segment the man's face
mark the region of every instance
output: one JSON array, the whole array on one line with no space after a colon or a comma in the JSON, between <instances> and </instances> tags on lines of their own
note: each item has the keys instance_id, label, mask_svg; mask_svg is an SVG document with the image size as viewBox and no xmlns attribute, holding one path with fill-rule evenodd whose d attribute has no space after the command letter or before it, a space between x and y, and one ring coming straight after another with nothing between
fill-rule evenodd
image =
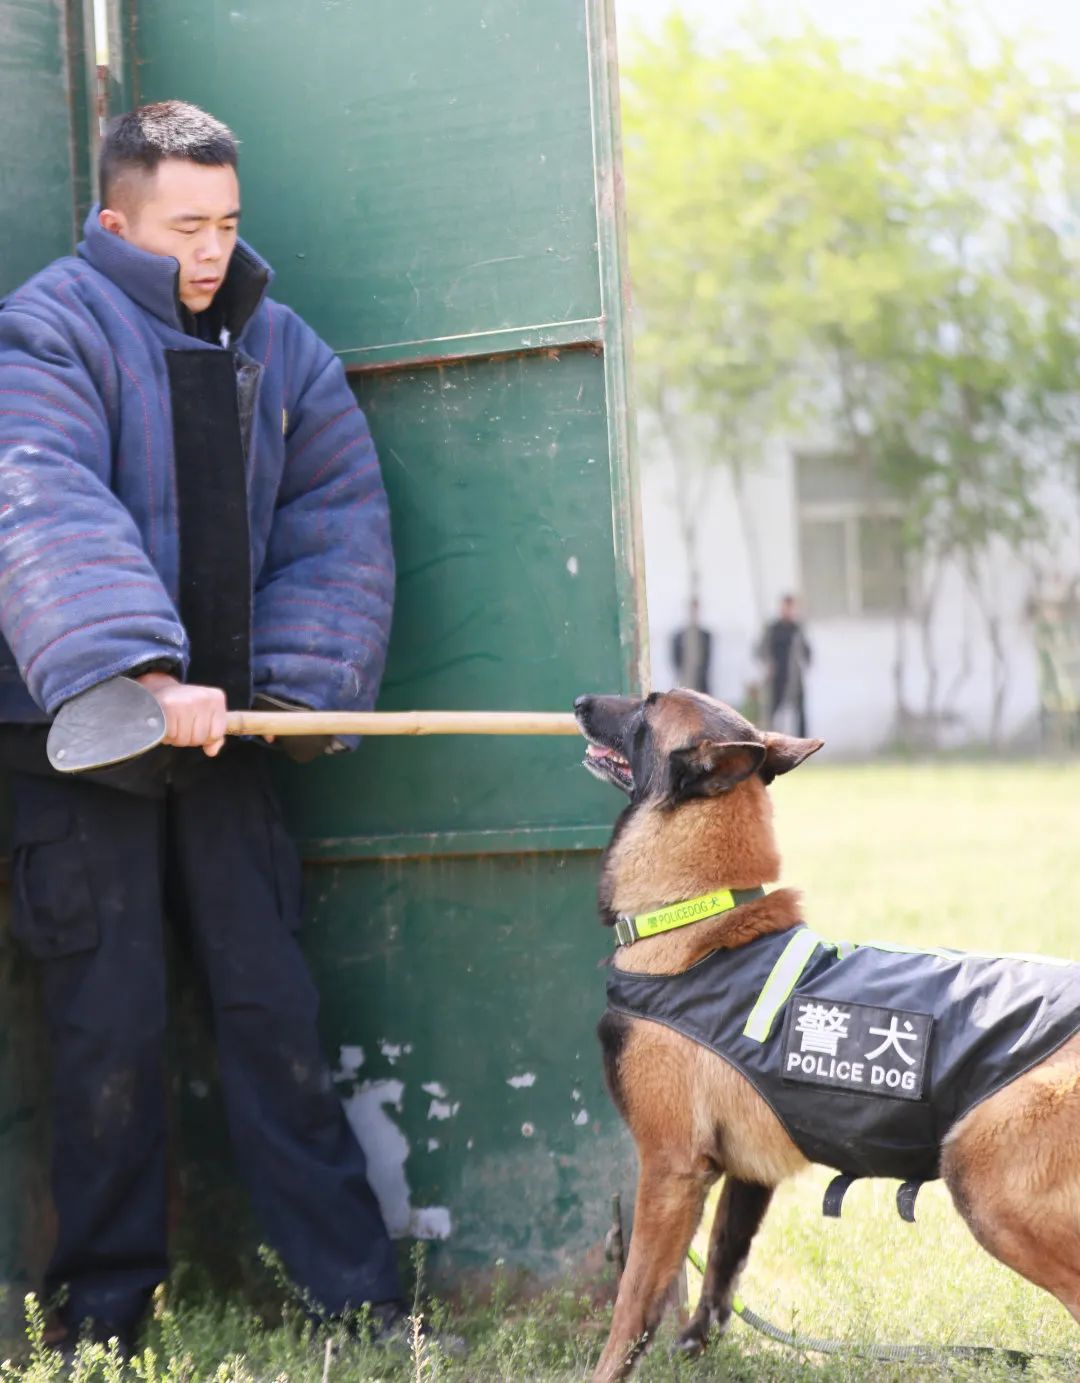
<instances>
[{"instance_id":1,"label":"man's face","mask_svg":"<svg viewBox=\"0 0 1080 1383\"><path fill-rule=\"evenodd\" d=\"M196 314L209 307L223 281L236 244L240 205L237 171L230 167L209 167L178 159L165 159L152 175L128 174L122 180L114 198L117 206L100 211L100 225L143 250L176 259L180 265L178 294L183 305Z\"/></svg>"}]
</instances>

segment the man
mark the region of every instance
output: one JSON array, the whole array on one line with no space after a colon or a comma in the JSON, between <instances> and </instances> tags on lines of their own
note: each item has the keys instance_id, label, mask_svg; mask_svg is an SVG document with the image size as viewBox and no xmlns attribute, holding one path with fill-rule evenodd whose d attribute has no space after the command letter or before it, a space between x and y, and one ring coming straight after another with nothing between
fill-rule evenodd
<instances>
[{"instance_id":1,"label":"man","mask_svg":"<svg viewBox=\"0 0 1080 1383\"><path fill-rule=\"evenodd\" d=\"M804 674L811 661L811 650L798 617L798 603L796 597L790 594L782 597L778 618L766 626L759 647L759 655L765 664L770 728L788 728L788 720L794 722L789 731L802 738L807 737Z\"/></svg>"},{"instance_id":2,"label":"man","mask_svg":"<svg viewBox=\"0 0 1080 1383\"><path fill-rule=\"evenodd\" d=\"M712 635L700 624L700 602L695 596L690 602L690 618L687 626L676 631L672 639L672 657L678 686L709 694Z\"/></svg>"},{"instance_id":3,"label":"man","mask_svg":"<svg viewBox=\"0 0 1080 1383\"><path fill-rule=\"evenodd\" d=\"M58 260L8 298L0 312L0 753L14 791L13 931L40 963L53 1060L53 1188L59 1230L44 1289L66 1292L65 1327L129 1343L166 1264L163 932L166 918L186 929L208 978L232 1143L266 1233L293 1277L327 1315L369 1302L388 1332L403 1316L393 1250L316 1037L317 996L294 934L300 920L300 866L267 774L265 746L224 740L226 709L261 704L370 709L380 684L391 615L394 577L386 498L368 428L333 353L293 312L266 297L271 270L236 234L241 213L235 139L224 125L191 105L167 101L120 116L107 131L101 155L101 206L90 213L76 256ZM139 680L163 707L167 746L135 764L74 780L51 773L44 755L45 722L73 695L122 674Z\"/></svg>"}]
</instances>

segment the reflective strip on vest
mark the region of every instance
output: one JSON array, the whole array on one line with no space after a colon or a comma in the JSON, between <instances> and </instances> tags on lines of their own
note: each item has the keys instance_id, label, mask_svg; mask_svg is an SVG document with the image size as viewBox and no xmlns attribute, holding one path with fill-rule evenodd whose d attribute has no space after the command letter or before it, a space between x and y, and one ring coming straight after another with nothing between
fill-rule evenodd
<instances>
[{"instance_id":1,"label":"reflective strip on vest","mask_svg":"<svg viewBox=\"0 0 1080 1383\"><path fill-rule=\"evenodd\" d=\"M799 929L791 939L777 960L748 1017L743 1031L745 1036L763 1044L768 1038L775 1018L789 997L819 945L826 944L820 936L808 929Z\"/></svg>"}]
</instances>

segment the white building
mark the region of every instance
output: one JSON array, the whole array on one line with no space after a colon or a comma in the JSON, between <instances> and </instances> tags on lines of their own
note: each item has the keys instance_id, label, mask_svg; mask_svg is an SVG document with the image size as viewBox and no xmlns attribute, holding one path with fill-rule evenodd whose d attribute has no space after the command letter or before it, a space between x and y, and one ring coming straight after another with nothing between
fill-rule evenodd
<instances>
[{"instance_id":1,"label":"white building","mask_svg":"<svg viewBox=\"0 0 1080 1383\"><path fill-rule=\"evenodd\" d=\"M907 739L946 747L987 741L992 728L994 661L986 614L997 620L1004 676L1000 719L1003 743L1026 747L1038 743L1040 718L1039 661L1030 604L1035 592L1034 566L1001 547L980 572L978 600L958 568L943 569L927 645L917 619L896 614L902 578L895 542L897 521L886 503L861 500L852 468L834 465L822 449L798 451L778 444L762 464L747 475L739 502L729 471L715 469L699 514L702 625L712 633L711 692L736 706L745 703L747 687L762 678L754 651L766 620L774 617L782 594L799 594L813 660L807 679L808 731L827 740L831 751L864 756L897 740L897 642L905 648L900 683L908 712ZM687 565L675 504L676 473L662 443L645 424L641 441L641 478L654 687L661 689L675 685L671 635L688 618ZM1046 496L1060 534L1052 550L1036 554L1041 595L1065 590L1080 577L1080 536L1076 497L1060 492ZM945 711L925 720L928 668L936 677L935 704Z\"/></svg>"}]
</instances>

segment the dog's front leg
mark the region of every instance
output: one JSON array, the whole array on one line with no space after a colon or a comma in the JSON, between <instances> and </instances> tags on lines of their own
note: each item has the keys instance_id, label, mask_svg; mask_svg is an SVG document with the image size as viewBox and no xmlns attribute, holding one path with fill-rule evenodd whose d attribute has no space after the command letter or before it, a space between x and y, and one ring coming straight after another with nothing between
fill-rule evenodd
<instances>
[{"instance_id":1,"label":"dog's front leg","mask_svg":"<svg viewBox=\"0 0 1080 1383\"><path fill-rule=\"evenodd\" d=\"M621 1281L608 1340L593 1377L593 1383L611 1383L625 1377L642 1351L648 1346L666 1305L669 1288L684 1259L701 1213L707 1187L701 1176L687 1170L673 1171L668 1165L643 1163L640 1169L633 1228L627 1264Z\"/></svg>"},{"instance_id":2,"label":"dog's front leg","mask_svg":"<svg viewBox=\"0 0 1080 1383\"><path fill-rule=\"evenodd\" d=\"M728 1176L725 1181L711 1228L707 1262L699 1304L693 1316L679 1336L676 1347L683 1354L694 1358L703 1351L713 1325L723 1329L730 1317L735 1290L754 1236L761 1224L772 1198L773 1188L738 1180Z\"/></svg>"}]
</instances>

